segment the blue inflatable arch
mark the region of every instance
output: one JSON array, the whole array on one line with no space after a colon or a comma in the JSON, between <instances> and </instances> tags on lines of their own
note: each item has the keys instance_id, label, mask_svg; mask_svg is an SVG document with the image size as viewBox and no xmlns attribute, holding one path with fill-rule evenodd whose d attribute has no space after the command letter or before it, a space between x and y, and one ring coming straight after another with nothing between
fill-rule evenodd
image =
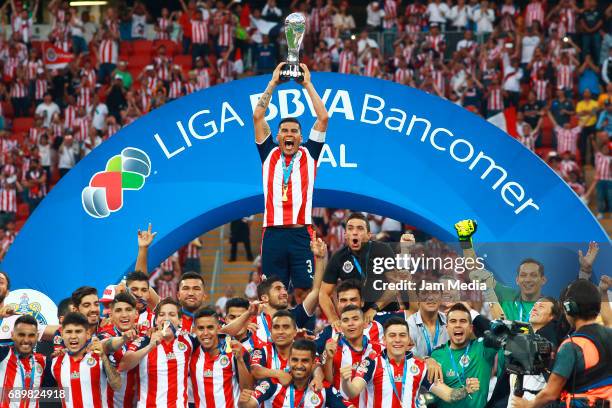
<instances>
[{"instance_id":1,"label":"blue inflatable arch","mask_svg":"<svg viewBox=\"0 0 612 408\"><path fill-rule=\"evenodd\" d=\"M472 218L479 220L478 242L514 244L502 248L488 243L488 262L502 280L512 282L516 265L509 265L508 253L539 256L554 277L546 287L555 294L577 271L576 244L594 240L605 244L596 265L612 265L608 237L589 211L563 181L538 158L513 139L479 117L447 101L389 81L320 72L312 77L330 115L327 143L320 159L314 195L314 206L351 208L389 216L417 227L443 240L454 240L453 224L459 219ZM158 235L150 253L150 265L155 265L193 237L229 221L263 210L260 160L254 142L251 114L259 95L265 88L269 77L254 77L207 89L172 102L135 121L87 156L56 186L29 219L7 255L2 267L12 276L15 288L35 288L57 301L78 285L89 284L101 289L110 282L116 281L133 267L136 254L136 230L152 222ZM306 136L315 119L312 104L301 87L294 83L278 87L267 115L273 129L284 116L299 116ZM545 250L530 243L550 243Z\"/></svg>"}]
</instances>

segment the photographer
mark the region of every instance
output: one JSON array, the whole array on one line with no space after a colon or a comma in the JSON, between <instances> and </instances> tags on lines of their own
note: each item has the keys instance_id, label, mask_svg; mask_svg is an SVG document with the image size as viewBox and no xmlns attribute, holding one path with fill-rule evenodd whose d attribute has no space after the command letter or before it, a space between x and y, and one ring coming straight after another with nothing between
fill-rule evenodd
<instances>
[{"instance_id":1,"label":"photographer","mask_svg":"<svg viewBox=\"0 0 612 408\"><path fill-rule=\"evenodd\" d=\"M529 322L535 334L539 335L551 342L554 350L559 345L559 339L557 325L562 313L561 307L557 301L551 297L543 297L535 303L530 314ZM498 381L486 407L502 407L511 406L508 399L511 389L513 389L517 380L516 374L509 374L506 369L504 372L498 374ZM524 375L522 383L522 387L524 390L526 399L530 400L534 399L536 394L545 386L547 378L543 375ZM485 336L485 332L492 329L492 322L481 314L473 318L474 332L477 337Z\"/></svg>"},{"instance_id":2,"label":"photographer","mask_svg":"<svg viewBox=\"0 0 612 408\"><path fill-rule=\"evenodd\" d=\"M537 408L559 399L563 402L563 406L584 407L602 407L609 406L609 402L612 398L612 372L610 364L612 357L612 330L596 323L601 307L601 295L597 287L586 279L579 279L569 286L562 297L565 314L569 322L575 330L567 339L563 341L557 353L551 376L543 390L539 392L534 400L530 401L514 396L512 398L512 407L519 408Z\"/></svg>"}]
</instances>

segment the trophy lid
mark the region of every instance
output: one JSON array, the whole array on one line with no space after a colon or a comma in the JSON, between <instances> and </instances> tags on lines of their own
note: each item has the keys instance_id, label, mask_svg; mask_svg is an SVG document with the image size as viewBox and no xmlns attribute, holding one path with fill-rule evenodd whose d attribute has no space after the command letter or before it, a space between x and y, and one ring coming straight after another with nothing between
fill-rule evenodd
<instances>
[{"instance_id":1,"label":"trophy lid","mask_svg":"<svg viewBox=\"0 0 612 408\"><path fill-rule=\"evenodd\" d=\"M286 17L285 21L285 25L294 24L299 24L304 25L305 23L305 18L302 13L297 13L297 12L291 14Z\"/></svg>"}]
</instances>

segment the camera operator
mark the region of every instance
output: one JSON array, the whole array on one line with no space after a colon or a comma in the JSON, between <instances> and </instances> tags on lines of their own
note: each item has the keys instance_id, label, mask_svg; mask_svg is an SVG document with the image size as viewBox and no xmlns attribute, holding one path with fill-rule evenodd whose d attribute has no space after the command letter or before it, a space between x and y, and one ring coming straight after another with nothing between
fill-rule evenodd
<instances>
[{"instance_id":1,"label":"camera operator","mask_svg":"<svg viewBox=\"0 0 612 408\"><path fill-rule=\"evenodd\" d=\"M563 402L563 406L582 407L609 407L612 399L612 367L610 363L612 356L612 329L606 328L596 322L601 309L601 295L597 287L586 279L578 279L569 286L562 297L563 309L568 320L575 330L567 339L562 342L557 353L551 376L546 385L537 395L534 400L530 401L516 396L512 396L512 407L519 408L537 408L559 399Z\"/></svg>"},{"instance_id":2,"label":"camera operator","mask_svg":"<svg viewBox=\"0 0 612 408\"><path fill-rule=\"evenodd\" d=\"M560 341L558 334L557 324L561 317L562 309L558 302L553 297L541 297L534 305L530 314L529 321L534 331L534 333L540 335L552 343L553 349L556 349ZM509 374L506 370L498 375L498 380L492 394L486 407L501 407L512 406L509 400L510 390L514 388L517 377L515 374ZM529 400L534 399L537 392L544 388L546 381L545 375L524 375L522 386L525 392L524 397ZM482 315L474 316L473 322L475 335L478 337L484 336L486 331L491 329L491 321Z\"/></svg>"}]
</instances>

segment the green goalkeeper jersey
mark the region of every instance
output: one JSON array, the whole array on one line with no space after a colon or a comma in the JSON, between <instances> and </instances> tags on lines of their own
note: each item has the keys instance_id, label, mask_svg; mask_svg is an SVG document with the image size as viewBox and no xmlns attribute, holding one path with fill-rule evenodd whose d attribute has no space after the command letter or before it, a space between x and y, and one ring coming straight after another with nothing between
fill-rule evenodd
<instances>
[{"instance_id":1,"label":"green goalkeeper jersey","mask_svg":"<svg viewBox=\"0 0 612 408\"><path fill-rule=\"evenodd\" d=\"M466 378L478 378L479 382L479 391L472 394L461 401L453 403L448 403L438 399L437 403L439 408L481 408L486 405L492 368L494 363L497 349L485 347L482 338L469 341L469 345L461 349L451 349L449 342L433 351L431 357L437 361L441 366L443 371L443 380L445 384L452 388L460 388L464 386Z\"/></svg>"}]
</instances>

